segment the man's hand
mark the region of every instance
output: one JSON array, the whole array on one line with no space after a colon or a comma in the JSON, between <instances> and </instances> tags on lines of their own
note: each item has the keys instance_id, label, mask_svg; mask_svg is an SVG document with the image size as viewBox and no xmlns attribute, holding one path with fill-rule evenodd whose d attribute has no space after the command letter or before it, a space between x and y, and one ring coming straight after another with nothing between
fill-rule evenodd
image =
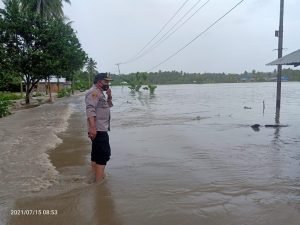
<instances>
[{"instance_id":1,"label":"man's hand","mask_svg":"<svg viewBox=\"0 0 300 225\"><path fill-rule=\"evenodd\" d=\"M88 137L92 140L96 139L95 138L97 133L96 128L97 127L91 127L89 128Z\"/></svg>"},{"instance_id":2,"label":"man's hand","mask_svg":"<svg viewBox=\"0 0 300 225\"><path fill-rule=\"evenodd\" d=\"M106 92L108 99L111 99L112 97L111 93L111 89L109 88Z\"/></svg>"}]
</instances>

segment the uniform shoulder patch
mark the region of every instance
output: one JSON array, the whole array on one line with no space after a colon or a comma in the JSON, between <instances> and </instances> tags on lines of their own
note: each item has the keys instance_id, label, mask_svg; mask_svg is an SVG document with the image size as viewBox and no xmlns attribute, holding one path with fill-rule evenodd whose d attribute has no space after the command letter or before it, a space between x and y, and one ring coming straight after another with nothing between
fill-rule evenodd
<instances>
[{"instance_id":1,"label":"uniform shoulder patch","mask_svg":"<svg viewBox=\"0 0 300 225\"><path fill-rule=\"evenodd\" d=\"M92 97L95 98L97 98L99 94L99 92L97 91L93 91L92 93Z\"/></svg>"}]
</instances>

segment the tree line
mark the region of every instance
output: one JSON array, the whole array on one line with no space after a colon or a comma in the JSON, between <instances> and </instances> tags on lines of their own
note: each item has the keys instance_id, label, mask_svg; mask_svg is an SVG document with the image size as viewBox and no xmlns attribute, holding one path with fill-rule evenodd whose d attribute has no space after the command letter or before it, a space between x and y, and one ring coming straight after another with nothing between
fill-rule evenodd
<instances>
[{"instance_id":1,"label":"tree line","mask_svg":"<svg viewBox=\"0 0 300 225\"><path fill-rule=\"evenodd\" d=\"M209 83L228 83L251 82L266 82L275 81L277 76L277 71L275 70L272 72L258 72L253 69L250 73L246 71L240 74L236 74L214 73L188 73L181 71L160 71L152 73L143 73L146 78L147 82L145 83L158 84L191 84L196 83L200 84ZM128 81L135 79L137 73L131 73L124 75L112 75L114 81L111 83L114 85L121 85ZM284 69L282 73L283 78L289 81L300 81L300 70Z\"/></svg>"}]
</instances>

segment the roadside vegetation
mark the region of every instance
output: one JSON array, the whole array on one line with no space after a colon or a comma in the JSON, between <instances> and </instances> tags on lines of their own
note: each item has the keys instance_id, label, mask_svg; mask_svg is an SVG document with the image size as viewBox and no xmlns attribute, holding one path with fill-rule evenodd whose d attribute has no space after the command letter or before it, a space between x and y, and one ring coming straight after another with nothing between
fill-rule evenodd
<instances>
[{"instance_id":1,"label":"roadside vegetation","mask_svg":"<svg viewBox=\"0 0 300 225\"><path fill-rule=\"evenodd\" d=\"M9 107L12 104L13 100L17 100L22 98L22 96L14 93L6 92L0 92L0 118L1 118L10 114Z\"/></svg>"},{"instance_id":2,"label":"roadside vegetation","mask_svg":"<svg viewBox=\"0 0 300 225\"><path fill-rule=\"evenodd\" d=\"M65 17L63 10L63 3L70 3L70 0L3 0L4 8L0 8L0 117L9 115L9 107L14 99L12 98L23 98L26 104L30 104L32 97L45 95L49 95L49 102L52 101L50 78L54 77L61 78L65 78L70 84L65 90L60 88L59 80L58 78L57 87L58 97L68 96L76 90L85 90L90 87L91 81L96 73L96 62L87 55L83 49L77 37L76 32L72 27L72 23ZM44 93L40 93L37 88L42 80L46 89ZM22 94L15 96L14 92L18 92ZM83 70L86 65L86 71Z\"/></svg>"}]
</instances>

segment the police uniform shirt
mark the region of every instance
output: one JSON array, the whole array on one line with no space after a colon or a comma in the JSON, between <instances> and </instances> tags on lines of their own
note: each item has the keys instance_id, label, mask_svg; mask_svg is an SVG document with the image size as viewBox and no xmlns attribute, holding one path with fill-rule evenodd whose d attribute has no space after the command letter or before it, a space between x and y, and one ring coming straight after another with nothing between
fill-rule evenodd
<instances>
[{"instance_id":1,"label":"police uniform shirt","mask_svg":"<svg viewBox=\"0 0 300 225\"><path fill-rule=\"evenodd\" d=\"M86 108L86 114L87 118L92 117L96 117L96 127L97 131L109 131L110 129L110 108L112 104L111 100L108 101L105 96L102 90L101 90L94 85L92 88L90 88L86 94L85 98Z\"/></svg>"}]
</instances>

